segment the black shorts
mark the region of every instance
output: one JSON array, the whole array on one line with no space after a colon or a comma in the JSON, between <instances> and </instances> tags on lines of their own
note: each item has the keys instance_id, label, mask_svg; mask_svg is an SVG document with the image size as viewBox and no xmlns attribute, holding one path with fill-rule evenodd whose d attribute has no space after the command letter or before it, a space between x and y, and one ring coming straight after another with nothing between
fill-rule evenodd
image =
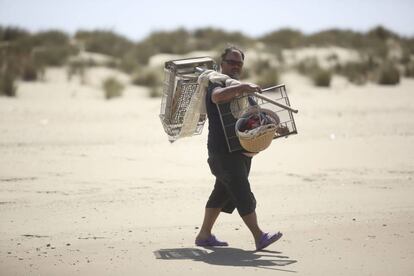
<instances>
[{"instance_id":1,"label":"black shorts","mask_svg":"<svg viewBox=\"0 0 414 276\"><path fill-rule=\"evenodd\" d=\"M238 212L242 217L255 211L256 205L256 200L250 188L250 184L248 180L251 164L251 157L246 156L239 152L235 153L221 154L209 154L208 162L212 173L216 178L215 185L213 190L206 205L206 208L222 208L222 212L231 213L237 208Z\"/></svg>"}]
</instances>

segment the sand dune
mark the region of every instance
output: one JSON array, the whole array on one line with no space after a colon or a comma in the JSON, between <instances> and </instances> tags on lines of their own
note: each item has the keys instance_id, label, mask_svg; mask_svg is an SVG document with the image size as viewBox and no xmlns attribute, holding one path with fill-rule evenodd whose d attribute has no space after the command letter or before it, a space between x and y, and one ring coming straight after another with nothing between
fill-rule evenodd
<instances>
[{"instance_id":1,"label":"sand dune","mask_svg":"<svg viewBox=\"0 0 414 276\"><path fill-rule=\"evenodd\" d=\"M311 47L292 49L285 49L281 52L287 65L297 65L298 63L307 59L316 59L321 67L325 68L329 68L333 67L337 64L344 64L352 62L358 62L362 59L360 53L356 50L338 47L335 46L325 47L326 48L318 47Z\"/></svg>"},{"instance_id":2,"label":"sand dune","mask_svg":"<svg viewBox=\"0 0 414 276\"><path fill-rule=\"evenodd\" d=\"M274 141L270 148L254 158L251 181L257 199L259 219L264 230L279 230L285 233L283 238L263 252L254 252L253 239L237 214L220 216L214 232L230 244L230 248L210 249L195 247L193 242L201 222L204 204L214 183L206 162L206 130L202 135L169 143L158 119L160 100L147 98L145 88L128 87L124 97L108 101L103 100L100 88L91 81L87 87L74 80L67 84L62 70L49 71L44 83L20 83L18 98L0 98L0 275L210 275L214 273L233 275L282 275L294 272L299 275L414 275L414 206L412 196L414 192L414 80L404 79L399 86L354 86L339 78L334 79L332 88L314 88L296 74L284 74L283 81L287 86L291 102L301 112L295 117L299 134Z\"/></svg>"}]
</instances>

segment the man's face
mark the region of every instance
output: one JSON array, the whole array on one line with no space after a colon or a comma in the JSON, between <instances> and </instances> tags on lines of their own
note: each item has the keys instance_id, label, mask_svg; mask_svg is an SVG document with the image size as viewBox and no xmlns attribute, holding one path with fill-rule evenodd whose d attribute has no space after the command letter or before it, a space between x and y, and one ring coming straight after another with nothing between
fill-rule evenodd
<instances>
[{"instance_id":1,"label":"man's face","mask_svg":"<svg viewBox=\"0 0 414 276\"><path fill-rule=\"evenodd\" d=\"M225 74L234 79L239 79L241 74L243 65L243 61L242 56L240 52L235 50L230 52L229 52L224 59L221 64L221 73Z\"/></svg>"}]
</instances>

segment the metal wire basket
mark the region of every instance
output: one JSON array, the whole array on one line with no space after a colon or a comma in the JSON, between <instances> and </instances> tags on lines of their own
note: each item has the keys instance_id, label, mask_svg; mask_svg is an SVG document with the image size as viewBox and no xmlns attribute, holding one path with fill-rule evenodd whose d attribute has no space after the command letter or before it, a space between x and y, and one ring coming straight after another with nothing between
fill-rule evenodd
<instances>
[{"instance_id":1,"label":"metal wire basket","mask_svg":"<svg viewBox=\"0 0 414 276\"><path fill-rule=\"evenodd\" d=\"M217 105L221 120L229 151L230 152L244 149L250 152L258 152L264 150L270 145L272 140L277 138L286 137L290 135L297 134L297 130L294 118L292 113L297 113L297 110L291 108L285 85L283 84L261 90L262 94L257 93L249 95L244 95L233 100L230 104L226 103ZM258 110L266 111L269 115L276 116L274 127L264 127L262 132L258 131L259 135L248 137L241 135L238 131L238 121L240 123L243 118L254 112L258 112Z\"/></svg>"},{"instance_id":2,"label":"metal wire basket","mask_svg":"<svg viewBox=\"0 0 414 276\"><path fill-rule=\"evenodd\" d=\"M179 138L194 135L201 134L205 122L207 118L206 114L200 114L197 110L193 109L191 103L196 101L200 96L197 89L198 85L197 81L200 74L203 70L210 69L215 69L215 63L213 59L209 57L191 58L167 61L165 64L164 73L164 82L162 99L161 104L160 117L164 130L167 134L170 142L173 142ZM183 131L183 124L186 119L192 121L196 126L190 133Z\"/></svg>"}]
</instances>

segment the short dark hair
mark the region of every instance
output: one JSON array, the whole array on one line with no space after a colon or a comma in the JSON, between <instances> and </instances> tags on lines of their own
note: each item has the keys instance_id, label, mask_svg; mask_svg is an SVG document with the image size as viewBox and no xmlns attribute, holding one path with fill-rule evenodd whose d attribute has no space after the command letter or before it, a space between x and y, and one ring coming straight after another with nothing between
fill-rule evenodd
<instances>
[{"instance_id":1,"label":"short dark hair","mask_svg":"<svg viewBox=\"0 0 414 276\"><path fill-rule=\"evenodd\" d=\"M233 45L231 45L227 46L224 50L224 51L221 56L221 61L223 62L225 59L228 53L235 51L237 51L241 54L243 61L245 57L245 56L243 51L239 48L238 47Z\"/></svg>"}]
</instances>

